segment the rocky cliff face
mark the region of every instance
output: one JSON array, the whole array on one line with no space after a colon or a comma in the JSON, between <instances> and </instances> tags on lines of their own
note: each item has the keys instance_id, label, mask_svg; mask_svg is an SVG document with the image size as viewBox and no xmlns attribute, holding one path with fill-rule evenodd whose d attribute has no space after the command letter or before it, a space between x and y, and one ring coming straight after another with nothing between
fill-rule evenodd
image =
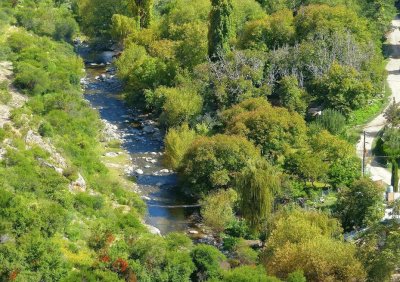
<instances>
[{"instance_id":1,"label":"rocky cliff face","mask_svg":"<svg viewBox=\"0 0 400 282\"><path fill-rule=\"evenodd\" d=\"M13 76L13 66L11 62L7 61L2 61L0 64L0 83L2 87L1 91L3 91L2 95L7 95L7 99L1 99L0 106L0 128L8 127L17 136L24 139L26 148L30 148L36 146L40 148L49 154L49 159L45 160L41 158L36 158L40 165L52 168L61 175L68 167L68 163L67 161L51 142L50 138L44 138L38 133L34 129L30 128L30 122L32 117L28 116L24 116L23 124L26 125L18 128L11 119L12 111L24 106L24 105L28 100L28 98L17 90L12 84ZM69 188L71 192L79 192L86 191L86 182L82 175L78 172L76 180L71 181ZM8 150L12 150L15 149L8 138L7 138L0 143L0 159L2 159Z\"/></svg>"}]
</instances>

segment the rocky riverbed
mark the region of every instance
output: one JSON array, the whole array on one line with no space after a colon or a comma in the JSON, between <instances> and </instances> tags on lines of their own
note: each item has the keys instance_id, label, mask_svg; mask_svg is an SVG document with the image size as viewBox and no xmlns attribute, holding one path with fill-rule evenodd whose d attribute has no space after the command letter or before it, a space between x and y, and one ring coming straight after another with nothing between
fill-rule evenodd
<instances>
[{"instance_id":1,"label":"rocky riverbed","mask_svg":"<svg viewBox=\"0 0 400 282\"><path fill-rule=\"evenodd\" d=\"M163 166L162 162L163 150L163 140L164 134L158 126L157 121L153 120L149 114L144 113L137 109L128 108L124 102L121 95L122 89L121 84L115 76L115 69L111 62L113 53L107 52L91 58L86 57L86 77L81 81L86 99L94 109L98 110L104 124L103 141L110 143L114 142L120 144L125 153L129 154L129 163L121 166L127 176L134 176L136 183L131 188L140 195L147 204L148 208L148 214L145 219L145 223L150 226L154 234L158 230L163 234L174 231L183 231L194 237L200 237L204 240L212 240L211 236L204 236L198 220L198 207L180 207L189 203L187 199L182 198L176 188L177 180L176 174ZM116 150L105 153L107 159L117 158L121 153Z\"/></svg>"}]
</instances>

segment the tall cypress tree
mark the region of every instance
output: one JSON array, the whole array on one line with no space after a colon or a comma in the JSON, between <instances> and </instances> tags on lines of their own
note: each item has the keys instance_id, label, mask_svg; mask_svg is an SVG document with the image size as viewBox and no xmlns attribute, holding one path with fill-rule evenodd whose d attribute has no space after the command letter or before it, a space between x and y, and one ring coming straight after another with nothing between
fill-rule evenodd
<instances>
[{"instance_id":1,"label":"tall cypress tree","mask_svg":"<svg viewBox=\"0 0 400 282\"><path fill-rule=\"evenodd\" d=\"M211 0L212 4L210 15L210 19L208 37L208 54L211 60L217 60L218 56L222 53L222 54L229 50L229 41L232 31L231 15L233 11L233 8L231 0Z\"/></svg>"},{"instance_id":2,"label":"tall cypress tree","mask_svg":"<svg viewBox=\"0 0 400 282\"><path fill-rule=\"evenodd\" d=\"M139 23L140 28L148 28L150 25L152 20L153 12L153 5L154 0L133 0L133 13L138 17Z\"/></svg>"},{"instance_id":3,"label":"tall cypress tree","mask_svg":"<svg viewBox=\"0 0 400 282\"><path fill-rule=\"evenodd\" d=\"M385 131L382 137L383 143L383 149L385 153L388 157L392 164L392 172L391 183L393 187L395 192L399 192L399 176L398 171L399 167L398 165L400 158L400 129L388 127Z\"/></svg>"}]
</instances>

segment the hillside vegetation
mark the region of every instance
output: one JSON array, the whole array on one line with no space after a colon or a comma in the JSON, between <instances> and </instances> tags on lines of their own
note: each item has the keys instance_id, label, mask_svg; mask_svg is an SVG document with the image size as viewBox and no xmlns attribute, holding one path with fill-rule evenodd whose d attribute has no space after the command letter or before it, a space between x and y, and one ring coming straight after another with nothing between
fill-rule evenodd
<instances>
[{"instance_id":1,"label":"hillside vegetation","mask_svg":"<svg viewBox=\"0 0 400 282\"><path fill-rule=\"evenodd\" d=\"M396 13L394 0L303 1L219 0L7 0L0 3L0 82L0 125L0 281L285 281L387 281L400 265L400 234L398 221L379 223L384 213L381 185L361 176L360 160L356 157L352 131L355 123L367 121L385 102L385 59L382 52L385 36ZM193 242L185 234L171 233L164 236L151 235L141 221L147 209L133 189L133 184L105 166L100 159L107 146L102 140L103 126L98 115L83 98L80 82L84 74L84 62L74 51L72 42L76 37L87 38L93 49L117 48L121 51L115 63L118 77L124 85L124 97L129 105L151 113L165 130L165 165L179 174L179 191L201 203L201 219L216 239L215 246ZM362 230L354 241L345 241L343 233Z\"/></svg>"}]
</instances>

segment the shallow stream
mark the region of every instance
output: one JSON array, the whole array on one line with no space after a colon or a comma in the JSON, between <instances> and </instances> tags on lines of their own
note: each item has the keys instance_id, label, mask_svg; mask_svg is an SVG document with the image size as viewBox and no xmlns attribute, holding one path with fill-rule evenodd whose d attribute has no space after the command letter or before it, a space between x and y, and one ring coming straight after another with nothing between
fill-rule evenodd
<instances>
[{"instance_id":1,"label":"shallow stream","mask_svg":"<svg viewBox=\"0 0 400 282\"><path fill-rule=\"evenodd\" d=\"M90 55L84 52L79 52L85 59L86 78L82 81L85 87L84 95L94 109L99 110L100 117L115 128L122 142L122 148L130 154L132 165L129 172L135 176L137 181L137 191L146 202L148 209L148 214L145 220L147 224L151 225L159 229L162 234L174 231L186 231L195 229L192 218L199 211L195 208L180 206L187 203L187 200L181 198L176 187L177 181L177 175L162 166L163 142L163 133L149 115L145 114L138 110L128 108L121 97L122 88L121 84L115 76L115 69L112 64L113 52L107 51Z\"/></svg>"}]
</instances>

